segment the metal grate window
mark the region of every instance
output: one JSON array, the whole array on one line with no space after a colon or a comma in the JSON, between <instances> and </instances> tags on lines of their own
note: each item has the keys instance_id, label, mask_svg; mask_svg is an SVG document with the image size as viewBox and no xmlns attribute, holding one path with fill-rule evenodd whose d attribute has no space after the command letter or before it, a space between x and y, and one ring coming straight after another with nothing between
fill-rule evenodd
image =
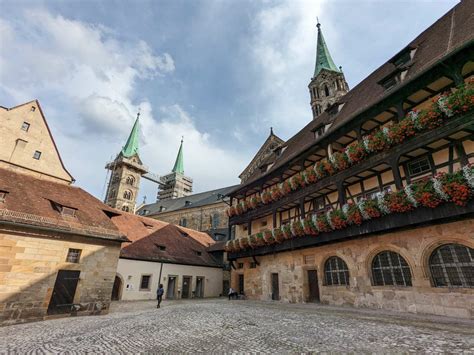
<instances>
[{"instance_id":1,"label":"metal grate window","mask_svg":"<svg viewBox=\"0 0 474 355\"><path fill-rule=\"evenodd\" d=\"M79 263L81 252L81 250L79 249L69 249L68 252L66 260L66 262L75 263Z\"/></svg>"},{"instance_id":2,"label":"metal grate window","mask_svg":"<svg viewBox=\"0 0 474 355\"><path fill-rule=\"evenodd\" d=\"M349 271L347 266L345 262L339 257L333 256L328 259L325 264L324 271L325 269L325 285L349 285Z\"/></svg>"},{"instance_id":3,"label":"metal grate window","mask_svg":"<svg viewBox=\"0 0 474 355\"><path fill-rule=\"evenodd\" d=\"M383 251L375 256L372 263L373 285L378 286L394 285L397 286L412 286L411 274L409 266L403 257L401 257L398 253L391 251Z\"/></svg>"},{"instance_id":4,"label":"metal grate window","mask_svg":"<svg viewBox=\"0 0 474 355\"><path fill-rule=\"evenodd\" d=\"M440 247L435 250L430 257L429 264L434 287L465 287L474 288L474 249L458 244L448 244Z\"/></svg>"},{"instance_id":5,"label":"metal grate window","mask_svg":"<svg viewBox=\"0 0 474 355\"><path fill-rule=\"evenodd\" d=\"M142 275L140 285L140 290L149 290L150 288L150 283L151 275Z\"/></svg>"}]
</instances>

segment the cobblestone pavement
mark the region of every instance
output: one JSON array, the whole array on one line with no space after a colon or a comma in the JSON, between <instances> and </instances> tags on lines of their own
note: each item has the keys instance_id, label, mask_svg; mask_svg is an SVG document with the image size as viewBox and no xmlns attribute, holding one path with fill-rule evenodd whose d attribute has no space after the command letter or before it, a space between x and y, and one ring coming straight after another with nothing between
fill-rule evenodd
<instances>
[{"instance_id":1,"label":"cobblestone pavement","mask_svg":"<svg viewBox=\"0 0 474 355\"><path fill-rule=\"evenodd\" d=\"M222 299L164 302L161 309L154 308L154 301L114 303L110 315L66 318L0 328L0 353L143 353L194 353L198 352L231 353L235 352L248 353L302 353L323 351L344 352L387 353L425 352L474 353L474 321L384 313L374 311L306 304L302 305L246 301L229 301Z\"/></svg>"}]
</instances>

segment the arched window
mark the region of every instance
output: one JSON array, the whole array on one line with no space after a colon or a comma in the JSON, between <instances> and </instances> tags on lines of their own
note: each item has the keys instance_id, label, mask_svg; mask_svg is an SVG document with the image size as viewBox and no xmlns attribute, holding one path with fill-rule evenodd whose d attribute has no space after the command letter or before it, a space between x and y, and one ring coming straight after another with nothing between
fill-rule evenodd
<instances>
[{"instance_id":1,"label":"arched window","mask_svg":"<svg viewBox=\"0 0 474 355\"><path fill-rule=\"evenodd\" d=\"M109 194L109 198L114 198L116 194L116 191L113 189L112 189Z\"/></svg>"},{"instance_id":2,"label":"arched window","mask_svg":"<svg viewBox=\"0 0 474 355\"><path fill-rule=\"evenodd\" d=\"M330 93L329 89L327 85L324 86L325 95L328 96L330 95Z\"/></svg>"},{"instance_id":3,"label":"arched window","mask_svg":"<svg viewBox=\"0 0 474 355\"><path fill-rule=\"evenodd\" d=\"M347 266L343 259L335 256L329 258L326 262L324 267L325 275L325 285L349 285L349 271Z\"/></svg>"},{"instance_id":4,"label":"arched window","mask_svg":"<svg viewBox=\"0 0 474 355\"><path fill-rule=\"evenodd\" d=\"M403 257L397 253L392 251L383 251L375 256L372 262L372 267L373 285L378 286L392 285L399 286L412 286L411 278L411 274L409 266Z\"/></svg>"},{"instance_id":5,"label":"arched window","mask_svg":"<svg viewBox=\"0 0 474 355\"><path fill-rule=\"evenodd\" d=\"M129 200L133 199L132 198L132 192L128 190L126 190L123 195L123 198Z\"/></svg>"},{"instance_id":6,"label":"arched window","mask_svg":"<svg viewBox=\"0 0 474 355\"><path fill-rule=\"evenodd\" d=\"M320 98L319 89L317 88L315 88L316 93L316 97L319 99Z\"/></svg>"},{"instance_id":7,"label":"arched window","mask_svg":"<svg viewBox=\"0 0 474 355\"><path fill-rule=\"evenodd\" d=\"M429 265L434 287L474 287L474 249L458 244L446 244L436 249L431 255L429 261Z\"/></svg>"},{"instance_id":8,"label":"arched window","mask_svg":"<svg viewBox=\"0 0 474 355\"><path fill-rule=\"evenodd\" d=\"M130 185L134 185L135 181L135 178L131 176L128 176L126 179L126 184Z\"/></svg>"},{"instance_id":9,"label":"arched window","mask_svg":"<svg viewBox=\"0 0 474 355\"><path fill-rule=\"evenodd\" d=\"M126 205L125 204L122 208L123 211L128 212L129 212L129 207Z\"/></svg>"},{"instance_id":10,"label":"arched window","mask_svg":"<svg viewBox=\"0 0 474 355\"><path fill-rule=\"evenodd\" d=\"M185 219L184 217L180 219L179 224L181 226L185 227L187 226L187 222L186 217Z\"/></svg>"},{"instance_id":11,"label":"arched window","mask_svg":"<svg viewBox=\"0 0 474 355\"><path fill-rule=\"evenodd\" d=\"M112 182L118 182L120 179L118 174L116 173L113 175Z\"/></svg>"}]
</instances>

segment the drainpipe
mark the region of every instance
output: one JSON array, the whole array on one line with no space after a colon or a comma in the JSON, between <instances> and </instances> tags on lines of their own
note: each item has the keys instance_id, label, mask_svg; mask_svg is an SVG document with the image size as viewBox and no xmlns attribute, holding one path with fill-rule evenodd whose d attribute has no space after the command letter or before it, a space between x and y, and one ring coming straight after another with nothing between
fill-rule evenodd
<instances>
[{"instance_id":1,"label":"drainpipe","mask_svg":"<svg viewBox=\"0 0 474 355\"><path fill-rule=\"evenodd\" d=\"M161 283L162 270L163 266L163 262L161 262L160 270L159 275L159 277L158 288Z\"/></svg>"}]
</instances>

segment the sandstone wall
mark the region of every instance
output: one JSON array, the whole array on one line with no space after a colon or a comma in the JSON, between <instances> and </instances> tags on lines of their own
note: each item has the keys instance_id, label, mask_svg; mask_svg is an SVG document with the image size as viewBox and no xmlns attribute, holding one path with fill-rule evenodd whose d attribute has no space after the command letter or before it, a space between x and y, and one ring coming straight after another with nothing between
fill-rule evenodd
<instances>
[{"instance_id":1,"label":"sandstone wall","mask_svg":"<svg viewBox=\"0 0 474 355\"><path fill-rule=\"evenodd\" d=\"M41 319L47 316L47 312L58 270L81 270L80 277L74 299L74 304L81 304L77 314L97 314L107 312L110 303L111 295L120 249L120 243L92 239L78 236L46 235L38 233L0 230L0 324L8 324ZM68 263L66 259L69 248L82 250L79 263Z\"/></svg>"},{"instance_id":2,"label":"sandstone wall","mask_svg":"<svg viewBox=\"0 0 474 355\"><path fill-rule=\"evenodd\" d=\"M390 233L311 248L256 257L260 264L255 268L250 269L251 258L239 259L236 263L243 263L245 268L232 271L232 286L238 290L238 274L243 273L245 294L252 299L271 300L271 273L278 273L280 299L284 302L307 302L309 294L307 270L317 270L320 298L322 303L334 305L350 305L358 307L368 307L416 313L424 313L469 318L474 317L474 288L447 288L433 287L428 264L429 257L436 248L444 244L458 243L474 249L474 219ZM385 250L391 250L400 254L410 266L413 287L379 286L371 286L371 265L374 255ZM350 286L324 286L324 263L330 256L338 256L344 260L348 267L350 276Z\"/></svg>"}]
</instances>

